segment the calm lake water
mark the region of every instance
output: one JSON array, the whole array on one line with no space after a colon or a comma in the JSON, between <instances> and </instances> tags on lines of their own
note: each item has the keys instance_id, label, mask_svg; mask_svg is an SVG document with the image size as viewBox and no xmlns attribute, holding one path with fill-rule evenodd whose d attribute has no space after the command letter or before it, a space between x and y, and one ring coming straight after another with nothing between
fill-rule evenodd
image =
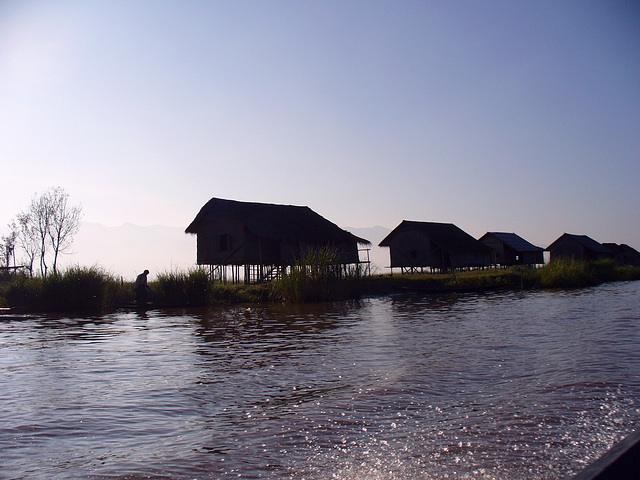
<instances>
[{"instance_id":1,"label":"calm lake water","mask_svg":"<svg viewBox=\"0 0 640 480\"><path fill-rule=\"evenodd\" d=\"M183 479L252 478L317 479L560 479L573 475L640 424L640 281L573 291L475 294L439 296L408 294L321 305L236 307L191 311L150 311L145 314L117 313L96 318L22 317L0 316L0 478Z\"/></svg>"}]
</instances>

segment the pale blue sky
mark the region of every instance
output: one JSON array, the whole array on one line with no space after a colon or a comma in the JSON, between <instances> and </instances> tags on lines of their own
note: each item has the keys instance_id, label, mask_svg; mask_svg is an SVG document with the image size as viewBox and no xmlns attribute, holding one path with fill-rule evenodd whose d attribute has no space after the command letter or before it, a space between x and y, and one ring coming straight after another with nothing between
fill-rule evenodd
<instances>
[{"instance_id":1,"label":"pale blue sky","mask_svg":"<svg viewBox=\"0 0 640 480\"><path fill-rule=\"evenodd\" d=\"M57 184L83 206L86 221L112 225L127 223L186 227L209 197L308 206L343 227L396 226L402 219L451 222L478 238L487 231L512 231L544 247L565 232L590 235L598 241L624 243L640 248L640 8L635 1L335 1L3 1L0 5L0 156L2 163L0 198L0 230L38 191Z\"/></svg>"}]
</instances>

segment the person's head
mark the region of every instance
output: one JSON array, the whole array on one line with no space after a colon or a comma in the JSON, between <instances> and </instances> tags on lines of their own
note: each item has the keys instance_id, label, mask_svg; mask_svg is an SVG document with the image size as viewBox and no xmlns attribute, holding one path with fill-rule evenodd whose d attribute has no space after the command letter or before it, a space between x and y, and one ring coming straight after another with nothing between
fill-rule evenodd
<instances>
[{"instance_id":1,"label":"person's head","mask_svg":"<svg viewBox=\"0 0 640 480\"><path fill-rule=\"evenodd\" d=\"M145 269L143 273L146 275L150 274L149 273L149 270Z\"/></svg>"}]
</instances>

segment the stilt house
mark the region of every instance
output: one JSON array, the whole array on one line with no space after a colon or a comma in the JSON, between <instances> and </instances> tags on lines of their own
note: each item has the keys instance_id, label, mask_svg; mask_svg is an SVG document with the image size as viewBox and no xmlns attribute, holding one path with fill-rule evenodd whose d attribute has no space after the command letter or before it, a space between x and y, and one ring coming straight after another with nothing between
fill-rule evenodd
<instances>
[{"instance_id":1,"label":"stilt house","mask_svg":"<svg viewBox=\"0 0 640 480\"><path fill-rule=\"evenodd\" d=\"M197 235L197 265L210 265L213 276L226 280L229 269L233 281L258 282L274 278L282 269L292 265L309 249L326 246L337 249L340 264L359 264L359 245L371 245L368 240L360 238L341 228L305 206L298 206L245 202L212 198L202 208L185 232Z\"/></svg>"},{"instance_id":2,"label":"stilt house","mask_svg":"<svg viewBox=\"0 0 640 480\"><path fill-rule=\"evenodd\" d=\"M631 265L640 266L640 252L626 244L603 243L604 246L613 252L614 258L620 265Z\"/></svg>"},{"instance_id":3,"label":"stilt house","mask_svg":"<svg viewBox=\"0 0 640 480\"><path fill-rule=\"evenodd\" d=\"M585 235L578 235L565 233L546 248L550 253L550 261L556 260L562 258L572 258L583 261L591 261L609 258L613 258L613 252L603 245L589 237Z\"/></svg>"},{"instance_id":4,"label":"stilt house","mask_svg":"<svg viewBox=\"0 0 640 480\"><path fill-rule=\"evenodd\" d=\"M533 245L521 237L514 233L498 232L488 232L478 240L482 243L493 250L494 254L493 263L501 266L524 265L538 265L544 263L544 249Z\"/></svg>"},{"instance_id":5,"label":"stilt house","mask_svg":"<svg viewBox=\"0 0 640 480\"><path fill-rule=\"evenodd\" d=\"M453 224L449 223L421 222L404 220L380 242L379 247L389 247L390 255L390 268L400 268L403 273L423 272L426 267L431 271L442 271L475 267L483 267L491 265L492 250Z\"/></svg>"}]
</instances>

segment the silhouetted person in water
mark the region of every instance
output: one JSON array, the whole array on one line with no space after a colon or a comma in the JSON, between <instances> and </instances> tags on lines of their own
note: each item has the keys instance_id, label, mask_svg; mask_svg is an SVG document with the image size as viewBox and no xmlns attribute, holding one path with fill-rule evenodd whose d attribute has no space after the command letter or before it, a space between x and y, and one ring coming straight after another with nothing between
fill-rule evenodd
<instances>
[{"instance_id":1,"label":"silhouetted person in water","mask_svg":"<svg viewBox=\"0 0 640 480\"><path fill-rule=\"evenodd\" d=\"M136 297L136 303L141 304L147 304L147 288L148 290L147 282L147 276L149 273L149 271L145 269L143 273L139 274L136 279L134 286L134 289Z\"/></svg>"}]
</instances>

